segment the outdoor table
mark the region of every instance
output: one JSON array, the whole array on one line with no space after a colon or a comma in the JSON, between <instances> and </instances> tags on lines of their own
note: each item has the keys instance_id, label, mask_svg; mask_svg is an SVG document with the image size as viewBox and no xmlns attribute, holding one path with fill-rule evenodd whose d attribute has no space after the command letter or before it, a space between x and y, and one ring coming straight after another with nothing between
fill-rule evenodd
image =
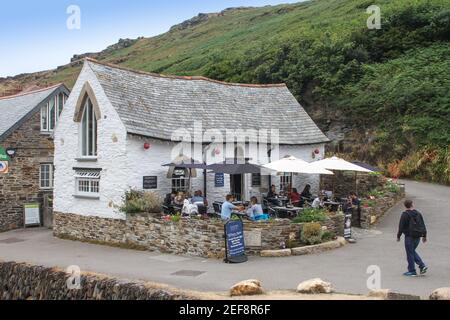
<instances>
[{"instance_id":1,"label":"outdoor table","mask_svg":"<svg viewBox=\"0 0 450 320\"><path fill-rule=\"evenodd\" d=\"M330 208L334 211L337 211L338 210L340 205L342 204L338 202L326 201L328 202L324 202L324 206L328 207L332 207Z\"/></svg>"},{"instance_id":2,"label":"outdoor table","mask_svg":"<svg viewBox=\"0 0 450 320\"><path fill-rule=\"evenodd\" d=\"M293 215L298 216L301 210L301 208L291 207L293 208L287 207L273 207L271 208L277 212L287 212L289 215Z\"/></svg>"}]
</instances>

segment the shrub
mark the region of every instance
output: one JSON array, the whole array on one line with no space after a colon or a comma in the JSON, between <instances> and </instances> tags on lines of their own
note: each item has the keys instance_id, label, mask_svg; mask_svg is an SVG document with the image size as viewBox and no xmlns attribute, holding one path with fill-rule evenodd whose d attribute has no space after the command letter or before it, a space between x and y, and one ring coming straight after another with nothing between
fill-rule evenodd
<instances>
[{"instance_id":1,"label":"shrub","mask_svg":"<svg viewBox=\"0 0 450 320\"><path fill-rule=\"evenodd\" d=\"M313 245L322 243L323 232L322 227L320 223L308 223L304 225L302 230L301 237L302 242L308 245Z\"/></svg>"},{"instance_id":2,"label":"shrub","mask_svg":"<svg viewBox=\"0 0 450 320\"><path fill-rule=\"evenodd\" d=\"M177 222L181 221L181 214L177 214L173 216L171 216L171 221L176 223Z\"/></svg>"},{"instance_id":3,"label":"shrub","mask_svg":"<svg viewBox=\"0 0 450 320\"><path fill-rule=\"evenodd\" d=\"M319 209L307 208L300 213L300 216L295 218L292 222L297 224L299 223L320 222L327 220L328 216L326 211L322 209Z\"/></svg>"},{"instance_id":4,"label":"shrub","mask_svg":"<svg viewBox=\"0 0 450 320\"><path fill-rule=\"evenodd\" d=\"M288 240L286 243L286 247L289 249L297 248L301 246L301 245L298 241L294 240Z\"/></svg>"},{"instance_id":5,"label":"shrub","mask_svg":"<svg viewBox=\"0 0 450 320\"><path fill-rule=\"evenodd\" d=\"M336 236L333 232L327 231L325 231L322 236L322 242L326 242L334 240L336 237Z\"/></svg>"},{"instance_id":6,"label":"shrub","mask_svg":"<svg viewBox=\"0 0 450 320\"><path fill-rule=\"evenodd\" d=\"M139 213L161 213L162 209L162 201L160 197L156 193L150 192L144 192L131 189L125 193L123 204L120 208L120 211L131 215Z\"/></svg>"}]
</instances>

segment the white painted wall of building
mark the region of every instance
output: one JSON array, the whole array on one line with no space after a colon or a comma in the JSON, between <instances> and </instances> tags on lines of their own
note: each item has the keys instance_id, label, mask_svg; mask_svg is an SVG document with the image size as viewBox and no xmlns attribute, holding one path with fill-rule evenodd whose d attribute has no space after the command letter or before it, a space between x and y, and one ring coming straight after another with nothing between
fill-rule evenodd
<instances>
[{"instance_id":1,"label":"white painted wall of building","mask_svg":"<svg viewBox=\"0 0 450 320\"><path fill-rule=\"evenodd\" d=\"M125 218L115 207L121 203L123 192L127 188L128 174L125 169L127 161L126 146L126 129L115 110L106 96L102 88L89 66L85 64L67 102L64 110L61 115L58 126L55 132L55 191L54 208L56 212L77 214L87 216L95 216L117 218ZM94 162L83 162L75 160L80 156L79 143L79 124L73 121L77 101L85 81L90 83L100 107L102 119L98 121L98 160ZM82 199L74 197L75 191L74 167L88 168L102 168L100 186L101 194L99 200L89 199Z\"/></svg>"}]
</instances>

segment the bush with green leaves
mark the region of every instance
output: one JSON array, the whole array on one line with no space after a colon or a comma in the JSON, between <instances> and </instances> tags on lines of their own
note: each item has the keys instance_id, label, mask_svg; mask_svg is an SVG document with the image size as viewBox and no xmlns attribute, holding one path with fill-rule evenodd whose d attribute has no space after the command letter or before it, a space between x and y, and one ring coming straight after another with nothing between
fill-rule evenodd
<instances>
[{"instance_id":1,"label":"bush with green leaves","mask_svg":"<svg viewBox=\"0 0 450 320\"><path fill-rule=\"evenodd\" d=\"M131 215L141 213L162 213L162 200L159 195L153 192L145 192L132 189L126 192L124 197L122 206L120 207L120 211Z\"/></svg>"},{"instance_id":2,"label":"bush with green leaves","mask_svg":"<svg viewBox=\"0 0 450 320\"><path fill-rule=\"evenodd\" d=\"M303 226L301 234L301 239L304 244L309 245L314 245L322 243L323 232L322 227L320 223L308 223Z\"/></svg>"},{"instance_id":3,"label":"bush with green leaves","mask_svg":"<svg viewBox=\"0 0 450 320\"><path fill-rule=\"evenodd\" d=\"M334 240L336 237L335 233L334 233L330 231L325 231L324 233L323 231L322 240L324 242L328 242Z\"/></svg>"},{"instance_id":4,"label":"bush with green leaves","mask_svg":"<svg viewBox=\"0 0 450 320\"><path fill-rule=\"evenodd\" d=\"M318 222L322 222L327 220L328 216L327 211L321 209L307 208L302 211L298 217L294 218L292 222L297 224L301 223Z\"/></svg>"}]
</instances>

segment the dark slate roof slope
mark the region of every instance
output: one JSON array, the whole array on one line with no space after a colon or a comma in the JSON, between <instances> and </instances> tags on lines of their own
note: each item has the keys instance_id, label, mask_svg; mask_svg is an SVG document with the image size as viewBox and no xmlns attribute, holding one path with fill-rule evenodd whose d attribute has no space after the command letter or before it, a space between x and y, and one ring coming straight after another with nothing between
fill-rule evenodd
<instances>
[{"instance_id":1,"label":"dark slate roof slope","mask_svg":"<svg viewBox=\"0 0 450 320\"><path fill-rule=\"evenodd\" d=\"M86 61L97 77L107 96L124 123L129 133L167 140L172 140L172 134L176 129L185 128L192 132L195 121L202 121L203 131L210 129L219 129L224 133L226 129L280 129L280 144L299 145L329 142L328 138L323 134L285 85L250 85L225 83L201 77L186 77L166 76L134 71L90 60ZM257 139L253 136L250 140Z\"/></svg>"},{"instance_id":2,"label":"dark slate roof slope","mask_svg":"<svg viewBox=\"0 0 450 320\"><path fill-rule=\"evenodd\" d=\"M23 123L27 118L29 116L33 114L37 111L39 105L61 87L64 87L67 92L67 90L62 83L51 87L17 95L4 97L0 98L0 140L2 140Z\"/></svg>"}]
</instances>

